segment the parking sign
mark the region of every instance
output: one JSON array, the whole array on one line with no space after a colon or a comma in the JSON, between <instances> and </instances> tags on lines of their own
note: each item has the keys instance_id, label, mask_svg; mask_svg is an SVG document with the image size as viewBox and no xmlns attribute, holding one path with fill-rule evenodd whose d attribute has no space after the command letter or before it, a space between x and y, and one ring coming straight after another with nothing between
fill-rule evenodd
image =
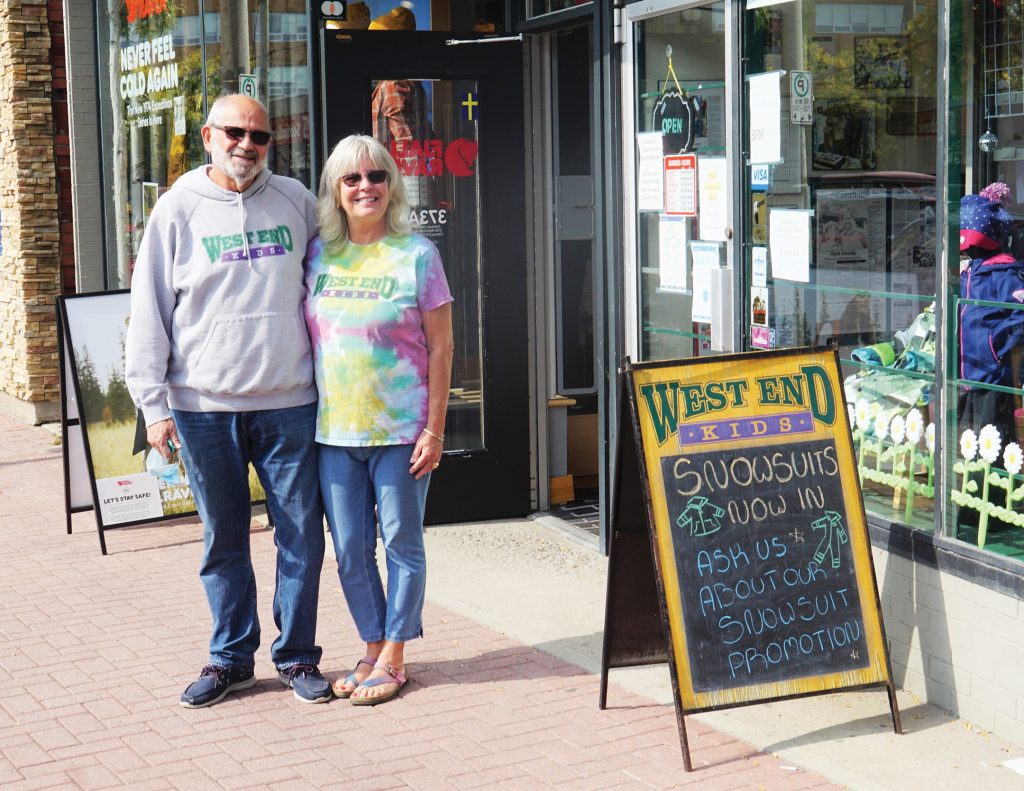
<instances>
[{"instance_id":1,"label":"parking sign","mask_svg":"<svg viewBox=\"0 0 1024 791\"><path fill-rule=\"evenodd\" d=\"M259 88L259 83L257 75L253 74L239 74L239 93L255 100L258 100Z\"/></svg>"},{"instance_id":2,"label":"parking sign","mask_svg":"<svg viewBox=\"0 0 1024 791\"><path fill-rule=\"evenodd\" d=\"M813 85L811 71L792 71L791 76L791 121L795 124L809 125L813 123Z\"/></svg>"}]
</instances>

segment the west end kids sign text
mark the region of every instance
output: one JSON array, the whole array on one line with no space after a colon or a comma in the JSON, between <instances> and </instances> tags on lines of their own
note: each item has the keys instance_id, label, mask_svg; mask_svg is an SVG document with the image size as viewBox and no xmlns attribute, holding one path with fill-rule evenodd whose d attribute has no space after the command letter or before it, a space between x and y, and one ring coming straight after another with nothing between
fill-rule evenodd
<instances>
[{"instance_id":1,"label":"west end kids sign text","mask_svg":"<svg viewBox=\"0 0 1024 791\"><path fill-rule=\"evenodd\" d=\"M634 404L639 422L655 537L683 708L693 711L888 681L889 675L869 549L835 352L799 350L637 366L631 372Z\"/></svg>"}]
</instances>

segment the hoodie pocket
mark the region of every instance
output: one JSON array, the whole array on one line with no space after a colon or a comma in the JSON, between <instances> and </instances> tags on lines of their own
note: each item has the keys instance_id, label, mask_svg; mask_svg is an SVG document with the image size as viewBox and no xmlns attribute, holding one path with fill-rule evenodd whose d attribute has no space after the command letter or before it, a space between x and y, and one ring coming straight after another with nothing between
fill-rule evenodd
<instances>
[{"instance_id":1,"label":"hoodie pocket","mask_svg":"<svg viewBox=\"0 0 1024 791\"><path fill-rule=\"evenodd\" d=\"M309 339L305 326L295 313L256 313L221 317L215 319L204 344L188 371L187 385L203 392L237 396L279 392L309 385L313 381Z\"/></svg>"}]
</instances>

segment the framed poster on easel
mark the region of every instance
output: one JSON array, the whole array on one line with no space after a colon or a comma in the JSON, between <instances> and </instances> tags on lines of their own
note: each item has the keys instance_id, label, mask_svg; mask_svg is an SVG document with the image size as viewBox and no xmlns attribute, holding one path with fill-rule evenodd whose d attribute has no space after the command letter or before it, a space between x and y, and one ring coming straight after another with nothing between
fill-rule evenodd
<instances>
[{"instance_id":1,"label":"framed poster on easel","mask_svg":"<svg viewBox=\"0 0 1024 791\"><path fill-rule=\"evenodd\" d=\"M197 515L183 461L176 455L167 460L145 445L136 407L126 387L124 376L124 346L130 315L130 290L61 296L57 300L62 400L62 434L64 457L67 532L71 534L71 514L94 510L102 555L107 553L105 530ZM250 467L250 489L253 503L264 502L265 492Z\"/></svg>"},{"instance_id":2,"label":"framed poster on easel","mask_svg":"<svg viewBox=\"0 0 1024 791\"><path fill-rule=\"evenodd\" d=\"M622 372L630 427L622 426L610 552L600 706L605 706L608 669L664 661L669 663L685 767L691 769L683 717L687 714L843 690L882 686L887 690L895 732L901 730L836 349L798 349L635 364L625 361Z\"/></svg>"}]
</instances>

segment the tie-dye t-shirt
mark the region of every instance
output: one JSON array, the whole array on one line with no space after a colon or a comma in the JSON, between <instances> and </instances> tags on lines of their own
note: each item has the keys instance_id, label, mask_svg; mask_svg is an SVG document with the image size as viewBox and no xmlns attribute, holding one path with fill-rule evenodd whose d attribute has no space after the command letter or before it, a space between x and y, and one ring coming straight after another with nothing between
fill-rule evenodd
<instances>
[{"instance_id":1,"label":"tie-dye t-shirt","mask_svg":"<svg viewBox=\"0 0 1024 791\"><path fill-rule=\"evenodd\" d=\"M452 301L438 251L432 242L416 234L389 237L365 246L350 242L336 254L327 254L318 236L309 244L306 274L306 316L315 355L314 371L319 394L316 440L327 445L370 446L414 443L426 424L428 353L421 315Z\"/></svg>"}]
</instances>

